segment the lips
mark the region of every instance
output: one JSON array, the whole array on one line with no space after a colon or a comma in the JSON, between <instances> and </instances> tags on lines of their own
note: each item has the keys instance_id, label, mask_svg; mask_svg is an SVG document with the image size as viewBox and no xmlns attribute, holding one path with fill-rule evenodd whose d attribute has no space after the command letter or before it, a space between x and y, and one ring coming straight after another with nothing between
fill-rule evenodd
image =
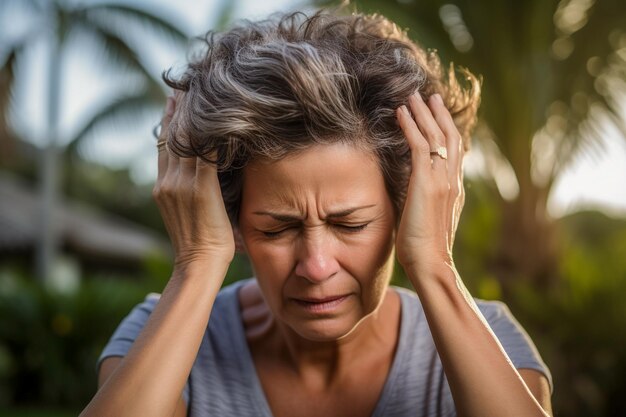
<instances>
[{"instance_id":1,"label":"lips","mask_svg":"<svg viewBox=\"0 0 626 417\"><path fill-rule=\"evenodd\" d=\"M295 298L295 300L303 302L312 303L326 303L338 300L346 297L349 294L345 294L343 295L332 296L321 298L315 298L303 297Z\"/></svg>"},{"instance_id":2,"label":"lips","mask_svg":"<svg viewBox=\"0 0 626 417\"><path fill-rule=\"evenodd\" d=\"M338 308L351 294L346 294L344 295L336 295L327 297L319 298L305 297L293 298L293 301L298 305L311 313L329 313Z\"/></svg>"}]
</instances>

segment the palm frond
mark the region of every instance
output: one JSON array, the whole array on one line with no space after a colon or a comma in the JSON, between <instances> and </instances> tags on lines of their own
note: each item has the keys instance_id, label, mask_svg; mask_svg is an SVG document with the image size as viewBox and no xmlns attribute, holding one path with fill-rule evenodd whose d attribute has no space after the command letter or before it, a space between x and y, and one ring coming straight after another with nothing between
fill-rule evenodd
<instances>
[{"instance_id":1,"label":"palm frond","mask_svg":"<svg viewBox=\"0 0 626 417\"><path fill-rule=\"evenodd\" d=\"M75 153L85 140L90 137L93 132L103 126L117 124L126 124L140 117L148 106L161 106L165 101L165 94L158 88L154 87L135 95L120 97L112 101L102 108L95 114L87 119L88 121L71 139L66 147L67 153Z\"/></svg>"},{"instance_id":2,"label":"palm frond","mask_svg":"<svg viewBox=\"0 0 626 417\"><path fill-rule=\"evenodd\" d=\"M178 42L185 43L190 37L164 17L168 14L164 11L158 11L152 5L150 12L145 11L130 5L99 5L95 6L88 6L84 11L89 20L99 20L102 22L108 21L110 23L113 18L125 17L137 24L142 24L168 36Z\"/></svg>"},{"instance_id":3,"label":"palm frond","mask_svg":"<svg viewBox=\"0 0 626 417\"><path fill-rule=\"evenodd\" d=\"M87 32L91 32L99 43L101 43L102 50L107 56L110 62L125 66L130 69L135 70L151 78L149 69L142 60L137 52L131 48L128 44L115 33L112 33L107 27L94 25L88 26L83 24L82 28Z\"/></svg>"},{"instance_id":4,"label":"palm frond","mask_svg":"<svg viewBox=\"0 0 626 417\"><path fill-rule=\"evenodd\" d=\"M237 0L232 0L230 1L226 1L221 3L221 9L217 12L218 18L215 28L216 31L221 31L226 29L228 24L231 22L237 5Z\"/></svg>"},{"instance_id":5,"label":"palm frond","mask_svg":"<svg viewBox=\"0 0 626 417\"><path fill-rule=\"evenodd\" d=\"M26 32L19 37L15 39L11 39L9 44L6 39L2 39L2 43L5 45L0 46L0 53L3 53L0 56L0 69L6 65L10 55L12 54L19 55L21 51L29 47L29 46L35 39L41 35L41 31L37 28L33 28Z\"/></svg>"}]
</instances>

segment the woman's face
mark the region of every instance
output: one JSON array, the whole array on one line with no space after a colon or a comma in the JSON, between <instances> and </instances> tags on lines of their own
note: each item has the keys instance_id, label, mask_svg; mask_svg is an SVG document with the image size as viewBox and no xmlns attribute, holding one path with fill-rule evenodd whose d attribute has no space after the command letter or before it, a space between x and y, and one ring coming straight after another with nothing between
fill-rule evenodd
<instances>
[{"instance_id":1,"label":"woman's face","mask_svg":"<svg viewBox=\"0 0 626 417\"><path fill-rule=\"evenodd\" d=\"M254 162L245 167L239 227L242 239L268 306L276 319L304 338L317 341L337 340L351 332L357 324L378 307L384 297L392 271L395 216L391 200L387 194L383 178L373 153L344 144L317 145L279 161L268 163Z\"/></svg>"}]
</instances>

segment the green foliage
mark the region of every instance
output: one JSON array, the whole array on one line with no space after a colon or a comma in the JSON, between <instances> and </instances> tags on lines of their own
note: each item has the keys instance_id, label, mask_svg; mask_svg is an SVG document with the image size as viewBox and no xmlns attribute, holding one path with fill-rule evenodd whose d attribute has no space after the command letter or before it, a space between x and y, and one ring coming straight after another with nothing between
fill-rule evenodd
<instances>
[{"instance_id":1,"label":"green foliage","mask_svg":"<svg viewBox=\"0 0 626 417\"><path fill-rule=\"evenodd\" d=\"M597 212L586 212L573 215L561 220L564 247L560 261L561 273L564 281L554 288L541 292L522 282L517 283L514 300L509 301L517 317L524 323L554 375L555 382L554 407L560 415L577 416L609 416L626 415L626 401L623 396L626 386L626 311L623 295L626 291L626 221L611 219Z\"/></svg>"},{"instance_id":2,"label":"green foliage","mask_svg":"<svg viewBox=\"0 0 626 417\"><path fill-rule=\"evenodd\" d=\"M38 284L30 277L25 276L17 271L5 270L1 275L0 312L0 355L5 366L0 369L0 389L3 403L31 403L80 406L92 397L96 387L95 362L102 348L123 316L144 297L148 286L141 282L96 279L86 280L75 294L62 294L50 292Z\"/></svg>"},{"instance_id":3,"label":"green foliage","mask_svg":"<svg viewBox=\"0 0 626 417\"><path fill-rule=\"evenodd\" d=\"M498 201L495 197L497 192L491 183L478 180L465 180L466 198L454 245L454 257L455 263L467 287L474 296L485 299L501 299L500 284L496 277L489 273L491 263L496 255L500 220L501 215L498 209Z\"/></svg>"},{"instance_id":4,"label":"green foliage","mask_svg":"<svg viewBox=\"0 0 626 417\"><path fill-rule=\"evenodd\" d=\"M95 363L107 341L121 321L135 305L142 301L149 292L161 292L169 279L172 265L169 261L156 256L145 260L145 270L140 277L115 277L93 276L85 277L77 292L70 294L56 293L46 289L30 276L17 268L5 268L0 271L0 373L0 407L19 404L64 406L73 408L82 407L90 401L96 391ZM244 258L238 255L228 271L224 285L251 275L251 271Z\"/></svg>"}]
</instances>

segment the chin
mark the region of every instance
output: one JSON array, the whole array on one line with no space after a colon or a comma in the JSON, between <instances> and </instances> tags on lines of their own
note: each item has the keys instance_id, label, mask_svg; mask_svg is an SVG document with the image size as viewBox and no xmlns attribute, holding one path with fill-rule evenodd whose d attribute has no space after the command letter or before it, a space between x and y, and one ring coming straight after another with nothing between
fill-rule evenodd
<instances>
[{"instance_id":1,"label":"chin","mask_svg":"<svg viewBox=\"0 0 626 417\"><path fill-rule=\"evenodd\" d=\"M314 326L301 326L297 328L292 328L298 335L304 339L314 342L331 342L339 340L349 335L354 329L354 327L348 329L341 327L332 325L328 326L320 326L319 324Z\"/></svg>"},{"instance_id":2,"label":"chin","mask_svg":"<svg viewBox=\"0 0 626 417\"><path fill-rule=\"evenodd\" d=\"M304 339L315 342L333 342L344 338L350 335L358 326L365 317L333 317L335 318L301 319L296 321L292 321L288 323L289 328Z\"/></svg>"}]
</instances>

